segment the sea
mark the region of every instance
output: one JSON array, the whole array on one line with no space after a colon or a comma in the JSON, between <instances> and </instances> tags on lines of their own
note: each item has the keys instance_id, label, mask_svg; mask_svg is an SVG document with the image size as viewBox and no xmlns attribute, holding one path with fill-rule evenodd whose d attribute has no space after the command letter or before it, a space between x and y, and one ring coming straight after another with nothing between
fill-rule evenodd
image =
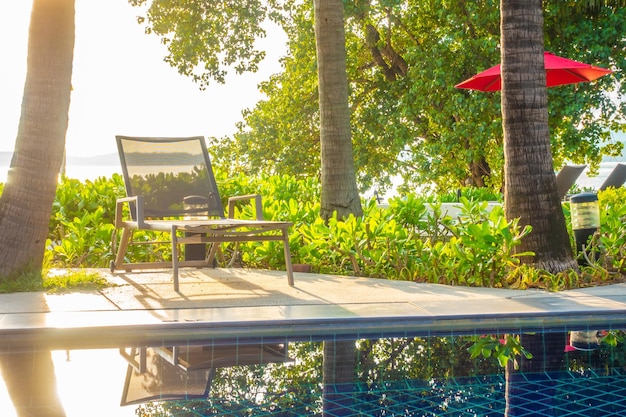
<instances>
[{"instance_id":1,"label":"sea","mask_svg":"<svg viewBox=\"0 0 626 417\"><path fill-rule=\"evenodd\" d=\"M80 161L80 163L68 163L66 167L66 177L73 178L82 181L92 181L100 177L110 178L115 173L121 174L121 168L119 163L111 163L109 158L106 164L88 163L82 163L85 161ZM575 183L578 189L583 191L592 190L597 190L618 163L626 164L626 160L622 161L605 161L600 164L598 175L592 177L587 175L587 169L582 173ZM0 183L6 182L9 167L9 163L0 163Z\"/></svg>"},{"instance_id":2,"label":"sea","mask_svg":"<svg viewBox=\"0 0 626 417\"><path fill-rule=\"evenodd\" d=\"M82 181L93 181L100 177L110 178L115 173L121 174L122 173L120 165L92 165L88 166L84 165L67 165L65 174L69 178L73 178ZM7 165L0 165L0 182L5 182L7 178L9 166Z\"/></svg>"},{"instance_id":3,"label":"sea","mask_svg":"<svg viewBox=\"0 0 626 417\"><path fill-rule=\"evenodd\" d=\"M121 167L119 162L119 158L117 154L112 153L104 155L84 157L68 157L65 166L65 173L67 177L77 179L81 181L92 181L100 177L110 178L115 173L121 174ZM0 152L0 183L6 182L12 155L12 152Z\"/></svg>"}]
</instances>

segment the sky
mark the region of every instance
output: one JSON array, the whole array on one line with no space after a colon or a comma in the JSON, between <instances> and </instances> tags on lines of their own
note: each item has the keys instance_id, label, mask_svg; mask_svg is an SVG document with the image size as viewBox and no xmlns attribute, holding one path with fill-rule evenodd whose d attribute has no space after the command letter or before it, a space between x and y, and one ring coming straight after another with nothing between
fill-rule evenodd
<instances>
[{"instance_id":1,"label":"sky","mask_svg":"<svg viewBox=\"0 0 626 417\"><path fill-rule=\"evenodd\" d=\"M144 34L144 29L135 20L141 11L130 6L127 0L76 0L76 33L69 124L66 139L67 156L93 156L117 152L114 139L117 134L141 136L181 136L202 135L208 137L221 137L235 132L235 124L242 119L241 110L251 108L263 97L256 85L281 69L278 60L284 52L284 38L278 33L272 33L258 45L268 53L257 74L230 76L225 85L216 84L203 91L190 79L179 74L163 60L167 52L157 36ZM12 0L0 16L0 151L13 151L20 114L26 66L28 27L32 0Z\"/></svg>"}]
</instances>

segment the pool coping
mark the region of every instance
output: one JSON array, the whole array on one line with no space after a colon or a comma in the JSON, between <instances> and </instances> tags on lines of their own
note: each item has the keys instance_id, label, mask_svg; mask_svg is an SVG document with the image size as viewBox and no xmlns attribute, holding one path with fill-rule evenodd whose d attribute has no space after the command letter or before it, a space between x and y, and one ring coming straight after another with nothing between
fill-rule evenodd
<instances>
[{"instance_id":1,"label":"pool coping","mask_svg":"<svg viewBox=\"0 0 626 417\"><path fill-rule=\"evenodd\" d=\"M505 333L545 330L556 331L603 328L626 328L626 283L558 292L464 287L316 274L297 274L294 288L287 285L284 272L235 269L182 270L180 292L173 292L169 271L115 275L99 270L114 286L102 290L67 294L23 293L0 295L0 350L44 348L57 349L86 349L202 343L208 340L267 341L351 338L373 338L387 336Z\"/></svg>"}]
</instances>

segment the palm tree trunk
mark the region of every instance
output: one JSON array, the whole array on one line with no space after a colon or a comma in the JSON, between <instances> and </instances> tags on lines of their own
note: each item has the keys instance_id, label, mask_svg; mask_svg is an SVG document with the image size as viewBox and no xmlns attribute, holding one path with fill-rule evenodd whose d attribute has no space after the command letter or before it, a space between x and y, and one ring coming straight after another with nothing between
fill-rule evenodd
<instances>
[{"instance_id":1,"label":"palm tree trunk","mask_svg":"<svg viewBox=\"0 0 626 417\"><path fill-rule=\"evenodd\" d=\"M74 0L34 0L30 25L28 49L27 72L22 105L22 110L11 167L0 201L0 279L7 279L29 268L41 271L50 217L64 151L70 100L74 37Z\"/></svg>"},{"instance_id":2,"label":"palm tree trunk","mask_svg":"<svg viewBox=\"0 0 626 417\"><path fill-rule=\"evenodd\" d=\"M536 254L522 261L554 273L570 269L577 269L557 189L550 144L548 121L546 78L543 59L543 13L541 0L501 0L501 31L502 43L501 60L502 82L502 108L505 160L505 207L507 219L520 218L520 226L531 225L532 231L517 248L518 252L530 251Z\"/></svg>"},{"instance_id":3,"label":"palm tree trunk","mask_svg":"<svg viewBox=\"0 0 626 417\"><path fill-rule=\"evenodd\" d=\"M354 340L341 341L333 340L326 340L323 345L323 416L349 416L354 415L353 404L354 387L356 371L356 348Z\"/></svg>"},{"instance_id":4,"label":"palm tree trunk","mask_svg":"<svg viewBox=\"0 0 626 417\"><path fill-rule=\"evenodd\" d=\"M343 10L343 2L339 0L315 0L314 4L319 88L321 163L321 217L328 220L336 210L340 219L352 214L359 216L363 214L357 187L350 128L350 111L348 103L348 91Z\"/></svg>"}]
</instances>

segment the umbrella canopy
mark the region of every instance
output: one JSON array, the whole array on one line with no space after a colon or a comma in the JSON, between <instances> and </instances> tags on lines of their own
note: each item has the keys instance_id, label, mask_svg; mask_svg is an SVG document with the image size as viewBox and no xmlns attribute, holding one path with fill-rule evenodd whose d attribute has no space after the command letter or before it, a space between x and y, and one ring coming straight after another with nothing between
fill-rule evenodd
<instances>
[{"instance_id":1,"label":"umbrella canopy","mask_svg":"<svg viewBox=\"0 0 626 417\"><path fill-rule=\"evenodd\" d=\"M613 72L608 69L602 68L557 56L549 52L544 52L544 58L546 71L547 87L591 81ZM501 76L500 65L496 65L456 85L456 88L472 89L489 92L501 90Z\"/></svg>"}]
</instances>

